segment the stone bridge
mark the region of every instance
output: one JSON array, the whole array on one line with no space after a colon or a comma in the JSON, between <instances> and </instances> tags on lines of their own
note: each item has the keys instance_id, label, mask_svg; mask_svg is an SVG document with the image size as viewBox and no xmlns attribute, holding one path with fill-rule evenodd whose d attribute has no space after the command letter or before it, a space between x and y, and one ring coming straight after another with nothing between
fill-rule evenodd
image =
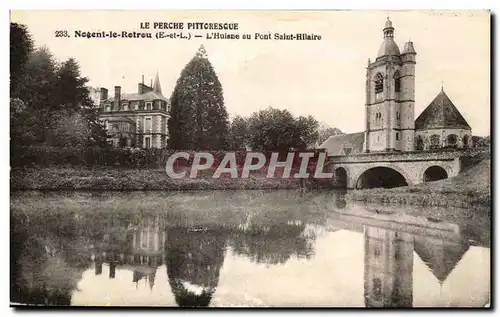
<instances>
[{"instance_id":1,"label":"stone bridge","mask_svg":"<svg viewBox=\"0 0 500 317\"><path fill-rule=\"evenodd\" d=\"M462 150L442 150L406 152L368 153L348 156L328 156L328 170L334 174L333 182L336 187L346 187L352 189L357 188L390 187L419 184L419 183L438 180L455 176L465 168L470 160L484 151L472 149Z\"/></svg>"}]
</instances>

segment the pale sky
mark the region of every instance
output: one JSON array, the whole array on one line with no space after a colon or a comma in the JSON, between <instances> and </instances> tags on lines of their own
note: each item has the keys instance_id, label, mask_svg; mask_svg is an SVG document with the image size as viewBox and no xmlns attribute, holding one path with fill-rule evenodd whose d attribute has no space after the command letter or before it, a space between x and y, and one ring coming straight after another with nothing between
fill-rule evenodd
<instances>
[{"instance_id":1,"label":"pale sky","mask_svg":"<svg viewBox=\"0 0 500 317\"><path fill-rule=\"evenodd\" d=\"M244 116L269 106L289 110L295 115L312 115L318 120L347 132L356 132L364 130L365 78L368 57L374 60L383 39L382 29L388 14L395 29L395 40L402 52L405 42L411 39L417 52L415 119L440 91L443 82L445 91L471 126L473 135L490 135L490 16L488 11L455 12L381 11L332 11L314 12L270 11L266 12L250 11L231 12L227 11L184 12L166 11L13 11L11 21L26 24L34 38L36 46L46 45L59 61L72 57L79 62L83 75L89 78L91 86L108 88L112 94L114 85L122 85L122 92L135 92L143 74L148 84L158 70L164 96L170 97L181 71L203 43L209 58L223 86L226 107L231 116L238 114ZM239 26L238 34L273 33L314 33L323 36L321 41L229 40L209 40L202 38L188 40L174 39L93 39L73 38L74 30L91 31L139 31L140 22L237 22ZM55 30L68 30L72 38L55 38ZM198 34L205 34L211 31L203 31Z\"/></svg>"}]
</instances>

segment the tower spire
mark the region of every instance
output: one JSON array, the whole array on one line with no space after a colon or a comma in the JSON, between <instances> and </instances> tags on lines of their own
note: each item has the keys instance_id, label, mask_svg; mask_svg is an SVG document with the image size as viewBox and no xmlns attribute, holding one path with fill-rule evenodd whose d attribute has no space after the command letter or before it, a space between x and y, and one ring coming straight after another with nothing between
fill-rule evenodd
<instances>
[{"instance_id":1,"label":"tower spire","mask_svg":"<svg viewBox=\"0 0 500 317\"><path fill-rule=\"evenodd\" d=\"M161 88L160 82L159 79L159 75L158 70L157 70L154 83L153 87L153 91L160 94L162 93Z\"/></svg>"}]
</instances>

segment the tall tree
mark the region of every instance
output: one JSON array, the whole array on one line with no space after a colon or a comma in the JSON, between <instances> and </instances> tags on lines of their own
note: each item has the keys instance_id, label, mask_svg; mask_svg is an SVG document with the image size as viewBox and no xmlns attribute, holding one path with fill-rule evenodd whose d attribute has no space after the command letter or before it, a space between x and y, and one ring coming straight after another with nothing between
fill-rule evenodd
<instances>
[{"instance_id":1,"label":"tall tree","mask_svg":"<svg viewBox=\"0 0 500 317\"><path fill-rule=\"evenodd\" d=\"M70 58L59 66L56 73L56 80L54 90L57 97L56 103L59 108L71 111L78 111L83 108L91 107L93 106L93 102L90 97L90 91L86 85L89 80L85 77L81 77L80 68L75 59Z\"/></svg>"},{"instance_id":2,"label":"tall tree","mask_svg":"<svg viewBox=\"0 0 500 317\"><path fill-rule=\"evenodd\" d=\"M19 97L18 92L18 85L24 72L25 66L33 49L33 41L25 25L14 23L10 23L10 93L12 98L15 98Z\"/></svg>"},{"instance_id":3,"label":"tall tree","mask_svg":"<svg viewBox=\"0 0 500 317\"><path fill-rule=\"evenodd\" d=\"M197 53L182 71L171 97L171 115L168 122L169 136L169 147L175 149L223 149L227 147L227 139L229 127L228 116L224 103L223 93L221 84L212 66L207 57L205 49L202 45Z\"/></svg>"}]
</instances>

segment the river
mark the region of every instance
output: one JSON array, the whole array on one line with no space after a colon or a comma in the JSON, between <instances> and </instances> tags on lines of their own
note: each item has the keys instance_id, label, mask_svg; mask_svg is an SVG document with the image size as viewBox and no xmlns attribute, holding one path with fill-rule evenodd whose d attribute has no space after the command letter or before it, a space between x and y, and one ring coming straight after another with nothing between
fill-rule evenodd
<instances>
[{"instance_id":1,"label":"river","mask_svg":"<svg viewBox=\"0 0 500 317\"><path fill-rule=\"evenodd\" d=\"M424 208L420 207L361 205L345 200L345 193L336 191L279 190L275 191L125 192L11 192L11 303L86 306L175 306L247 307L484 307L490 299L490 232L489 210Z\"/></svg>"}]
</instances>

